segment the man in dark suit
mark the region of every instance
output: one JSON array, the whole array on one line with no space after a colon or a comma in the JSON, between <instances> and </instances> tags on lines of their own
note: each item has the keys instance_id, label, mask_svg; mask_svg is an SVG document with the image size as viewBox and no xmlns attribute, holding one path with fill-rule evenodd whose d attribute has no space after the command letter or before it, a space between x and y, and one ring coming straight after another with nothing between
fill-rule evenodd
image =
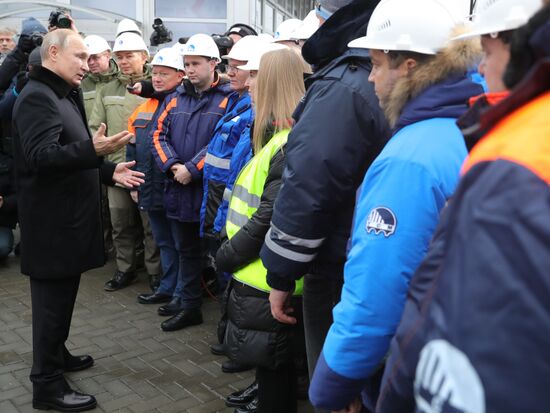
<instances>
[{"instance_id":1,"label":"man in dark suit","mask_svg":"<svg viewBox=\"0 0 550 413\"><path fill-rule=\"evenodd\" d=\"M81 37L74 30L58 29L45 36L41 48L42 66L35 67L29 74L30 80L18 98L14 108L14 151L16 167L16 181L21 231L21 272L30 277L32 309L33 344L33 365L30 378L33 383L33 407L39 409L55 409L61 411L82 411L94 408L97 403L93 396L80 393L71 389L63 376L63 372L81 370L94 365L91 356L72 356L64 344L68 335L81 273L104 264L103 242L100 207L100 181L112 185L116 184L131 188L141 183L143 174L130 170L134 162L115 164L103 161L103 156L116 151L126 144L132 136L126 130L109 138L104 135L104 124L92 138L87 126L80 85L87 70L88 51Z\"/></svg>"}]
</instances>

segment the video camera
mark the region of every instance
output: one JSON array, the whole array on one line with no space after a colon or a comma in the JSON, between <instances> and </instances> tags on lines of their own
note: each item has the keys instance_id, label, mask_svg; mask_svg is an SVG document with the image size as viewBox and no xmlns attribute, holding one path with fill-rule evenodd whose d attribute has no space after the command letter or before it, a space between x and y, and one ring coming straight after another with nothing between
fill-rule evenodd
<instances>
[{"instance_id":1,"label":"video camera","mask_svg":"<svg viewBox=\"0 0 550 413\"><path fill-rule=\"evenodd\" d=\"M230 49L233 47L234 43L233 39L229 36L232 34L236 34L242 37L249 35L257 35L257 32L250 26L243 23L236 23L229 28L224 34L212 34L211 36L215 42L219 50L221 56L227 55ZM224 58L218 66L218 69L224 74L226 70L227 62Z\"/></svg>"},{"instance_id":2,"label":"video camera","mask_svg":"<svg viewBox=\"0 0 550 413\"><path fill-rule=\"evenodd\" d=\"M171 31L167 29L163 22L161 18L155 18L152 26L154 30L150 37L150 42L151 46L157 46L161 44L168 43L172 41L172 35L173 35Z\"/></svg>"},{"instance_id":3,"label":"video camera","mask_svg":"<svg viewBox=\"0 0 550 413\"><path fill-rule=\"evenodd\" d=\"M56 27L62 29L67 29L71 28L71 21L63 11L52 11L50 14L48 21L49 27Z\"/></svg>"},{"instance_id":4,"label":"video camera","mask_svg":"<svg viewBox=\"0 0 550 413\"><path fill-rule=\"evenodd\" d=\"M37 47L39 47L41 46L43 42L44 34L39 32L33 32L29 37L31 44L32 42L32 47L29 49L32 50Z\"/></svg>"}]
</instances>

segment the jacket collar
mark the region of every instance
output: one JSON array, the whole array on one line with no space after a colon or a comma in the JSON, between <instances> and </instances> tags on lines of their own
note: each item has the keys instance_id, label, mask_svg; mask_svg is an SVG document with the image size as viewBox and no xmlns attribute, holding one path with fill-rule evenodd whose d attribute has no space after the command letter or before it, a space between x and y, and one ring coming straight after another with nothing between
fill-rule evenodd
<instances>
[{"instance_id":1,"label":"jacket collar","mask_svg":"<svg viewBox=\"0 0 550 413\"><path fill-rule=\"evenodd\" d=\"M356 0L338 10L307 40L302 49L302 54L305 60L317 69L325 66L333 60L345 53L348 49L348 43L357 38L364 36L372 13L379 0Z\"/></svg>"},{"instance_id":2,"label":"jacket collar","mask_svg":"<svg viewBox=\"0 0 550 413\"><path fill-rule=\"evenodd\" d=\"M33 79L45 84L51 88L60 98L66 98L73 89L65 80L52 71L42 66L33 66L33 67L29 74L29 78Z\"/></svg>"},{"instance_id":3,"label":"jacket collar","mask_svg":"<svg viewBox=\"0 0 550 413\"><path fill-rule=\"evenodd\" d=\"M449 44L416 70L412 71L408 76L398 79L391 91L384 109L385 115L391 127L395 129L398 124L402 127L412 122L411 110L417 108L423 102L411 102L419 98L434 97L434 91L438 102L429 102L426 114L431 111L429 107L435 103L440 105L449 103L448 91L438 91L442 86L451 87L457 96L450 96L451 100L458 98L463 99L461 112L456 117L460 116L467 108L466 104L472 96L479 95L482 91L481 87L470 88L465 96L461 96L464 92L456 83L467 80L470 69L476 65L481 55L481 48L477 39L458 42L453 42ZM414 116L416 121L420 120L419 116ZM474 85L471 80L469 86ZM428 117L437 117L432 114Z\"/></svg>"},{"instance_id":4,"label":"jacket collar","mask_svg":"<svg viewBox=\"0 0 550 413\"><path fill-rule=\"evenodd\" d=\"M89 77L94 83L103 82L101 83L106 82L105 83L110 81L116 77L119 71L118 67L116 63L112 58L110 62L109 70L107 72L94 74L95 73L88 73L87 77Z\"/></svg>"},{"instance_id":5,"label":"jacket collar","mask_svg":"<svg viewBox=\"0 0 550 413\"><path fill-rule=\"evenodd\" d=\"M547 91L550 90L550 76L548 76L550 69L550 58L546 58L538 62L528 73L525 77L512 91L508 96L489 108L480 115L479 120L479 129L485 133L489 132L501 120L516 110Z\"/></svg>"},{"instance_id":6,"label":"jacket collar","mask_svg":"<svg viewBox=\"0 0 550 413\"><path fill-rule=\"evenodd\" d=\"M151 79L152 67L146 64L144 67L143 73L138 75L126 75L121 72L118 73L118 80L124 85L132 85L142 80L149 80Z\"/></svg>"}]
</instances>

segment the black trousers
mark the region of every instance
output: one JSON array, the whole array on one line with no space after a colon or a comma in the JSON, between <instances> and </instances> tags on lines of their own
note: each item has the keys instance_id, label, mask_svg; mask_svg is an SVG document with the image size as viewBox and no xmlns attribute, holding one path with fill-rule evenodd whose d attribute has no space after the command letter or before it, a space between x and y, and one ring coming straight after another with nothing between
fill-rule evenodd
<instances>
[{"instance_id":1,"label":"black trousers","mask_svg":"<svg viewBox=\"0 0 550 413\"><path fill-rule=\"evenodd\" d=\"M258 395L259 407L258 411L261 413L297 413L297 381L296 370L293 362L289 362L274 370L262 367L257 367L256 372L256 379L258 383Z\"/></svg>"},{"instance_id":2,"label":"black trousers","mask_svg":"<svg viewBox=\"0 0 550 413\"><path fill-rule=\"evenodd\" d=\"M79 275L74 277L61 279L49 280L30 278L32 309L33 361L30 379L33 384L34 395L45 393L57 392L65 388L66 384L63 374L65 367L65 360L70 355L64 344L68 337L75 302L81 277Z\"/></svg>"},{"instance_id":3,"label":"black trousers","mask_svg":"<svg viewBox=\"0 0 550 413\"><path fill-rule=\"evenodd\" d=\"M316 274L307 274L304 278L303 305L304 325L306 348L310 380L313 375L313 373L322 350L325 339L333 320L332 313L333 308L340 300L340 296L343 283L343 278L339 277L331 278ZM315 413L329 413L325 409L314 408Z\"/></svg>"}]
</instances>

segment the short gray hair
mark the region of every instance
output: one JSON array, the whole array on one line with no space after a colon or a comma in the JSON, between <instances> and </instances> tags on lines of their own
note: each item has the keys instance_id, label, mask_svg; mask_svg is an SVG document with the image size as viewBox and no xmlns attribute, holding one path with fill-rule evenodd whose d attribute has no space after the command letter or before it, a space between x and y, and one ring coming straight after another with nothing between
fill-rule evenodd
<instances>
[{"instance_id":1,"label":"short gray hair","mask_svg":"<svg viewBox=\"0 0 550 413\"><path fill-rule=\"evenodd\" d=\"M14 28L8 27L0 27L0 35L9 35L14 36L17 32Z\"/></svg>"},{"instance_id":2,"label":"short gray hair","mask_svg":"<svg viewBox=\"0 0 550 413\"><path fill-rule=\"evenodd\" d=\"M67 47L69 41L72 36L81 36L74 31L70 29L57 29L50 32L45 35L40 49L40 54L42 62L49 60L49 48L54 45L58 46L61 50Z\"/></svg>"}]
</instances>

